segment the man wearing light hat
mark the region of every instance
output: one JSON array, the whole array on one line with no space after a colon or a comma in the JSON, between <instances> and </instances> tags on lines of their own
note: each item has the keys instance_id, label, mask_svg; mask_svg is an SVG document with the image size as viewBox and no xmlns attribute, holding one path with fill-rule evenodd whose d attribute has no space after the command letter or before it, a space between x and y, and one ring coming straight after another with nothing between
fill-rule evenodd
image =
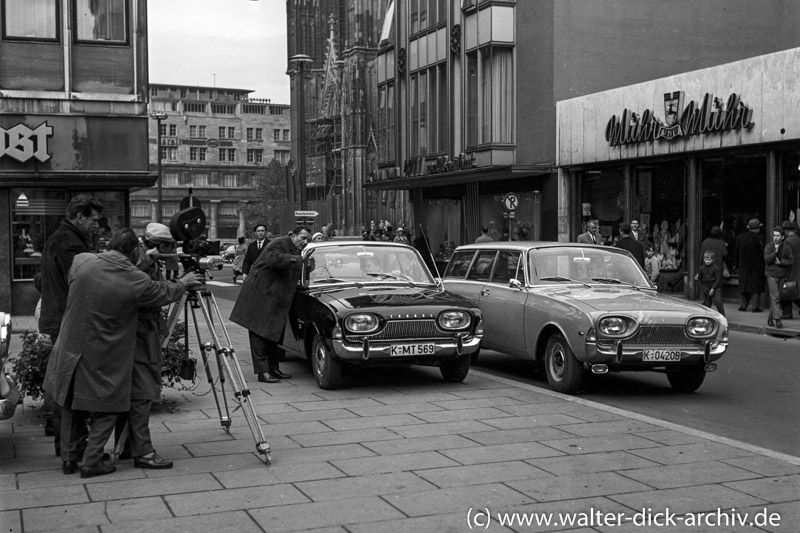
<instances>
[{"instance_id":1,"label":"man wearing light hat","mask_svg":"<svg viewBox=\"0 0 800 533\"><path fill-rule=\"evenodd\" d=\"M140 307L138 311L137 338L134 360L131 389L131 407L127 417L130 428L130 438L122 455L124 459L130 454L134 459L134 467L150 469L163 469L172 468L173 462L160 457L153 449L149 427L150 414L152 402L160 400L161 386L161 370L163 363L161 344L162 335L166 335L161 317L161 307ZM155 281L165 281L163 266L159 261L160 256L166 254L174 254L175 241L166 225L158 223L149 223L146 227L143 250L137 267L148 274ZM125 423L126 417L120 416L117 428L121 430Z\"/></svg>"},{"instance_id":2,"label":"man wearing light hat","mask_svg":"<svg viewBox=\"0 0 800 533\"><path fill-rule=\"evenodd\" d=\"M796 221L787 220L782 223L782 228L784 232L784 244L791 249L793 257L800 258L800 235L798 235L800 228ZM792 319L793 315L792 302L800 308L800 299L782 301L782 319ZM790 268L787 279L792 280L800 284L800 260L796 259Z\"/></svg>"},{"instance_id":3,"label":"man wearing light hat","mask_svg":"<svg viewBox=\"0 0 800 533\"><path fill-rule=\"evenodd\" d=\"M739 311L747 311L749 307L754 312L761 312L760 300L765 288L765 268L763 256L764 243L760 235L762 226L758 218L753 218L748 223L748 231L737 236L735 242L739 286L741 297Z\"/></svg>"}]
</instances>

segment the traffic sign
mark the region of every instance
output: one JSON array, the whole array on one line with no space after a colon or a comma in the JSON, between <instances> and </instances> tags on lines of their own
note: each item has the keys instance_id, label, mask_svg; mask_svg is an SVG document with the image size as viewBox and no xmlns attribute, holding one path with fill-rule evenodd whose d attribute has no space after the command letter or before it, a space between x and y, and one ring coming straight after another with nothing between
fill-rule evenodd
<instances>
[{"instance_id":1,"label":"traffic sign","mask_svg":"<svg viewBox=\"0 0 800 533\"><path fill-rule=\"evenodd\" d=\"M297 211L294 211L294 216L297 217L316 217L320 214L316 211L304 210L303 211L299 210L295 210Z\"/></svg>"},{"instance_id":2,"label":"traffic sign","mask_svg":"<svg viewBox=\"0 0 800 533\"><path fill-rule=\"evenodd\" d=\"M511 211L516 210L519 204L519 200L518 196L514 193L509 192L503 198L502 202L506 210Z\"/></svg>"},{"instance_id":3,"label":"traffic sign","mask_svg":"<svg viewBox=\"0 0 800 533\"><path fill-rule=\"evenodd\" d=\"M315 218L313 217L296 217L296 225L299 226L311 226L313 227L315 223Z\"/></svg>"}]
</instances>

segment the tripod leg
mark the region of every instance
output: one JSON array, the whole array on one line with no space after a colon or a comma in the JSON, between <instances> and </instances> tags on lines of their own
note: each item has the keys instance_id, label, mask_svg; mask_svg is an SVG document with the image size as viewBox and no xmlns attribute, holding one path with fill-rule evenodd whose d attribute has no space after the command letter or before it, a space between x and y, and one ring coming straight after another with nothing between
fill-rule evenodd
<instances>
[{"instance_id":1,"label":"tripod leg","mask_svg":"<svg viewBox=\"0 0 800 533\"><path fill-rule=\"evenodd\" d=\"M125 444L128 439L130 430L130 424L126 421L124 426L120 433L119 437L115 446L111 454L110 464L116 464L118 460L124 449Z\"/></svg>"},{"instance_id":2,"label":"tripod leg","mask_svg":"<svg viewBox=\"0 0 800 533\"><path fill-rule=\"evenodd\" d=\"M220 423L224 430L228 432L231 425L231 419L226 398L224 394L224 376L218 367L218 375L220 379L221 394L223 399L224 409L224 414L220 404L218 394L209 362L207 350L208 346L202 342L196 315L194 308L192 308L192 321L195 328L196 336L201 354L203 363L207 378L209 384L213 395L218 412Z\"/></svg>"}]
</instances>

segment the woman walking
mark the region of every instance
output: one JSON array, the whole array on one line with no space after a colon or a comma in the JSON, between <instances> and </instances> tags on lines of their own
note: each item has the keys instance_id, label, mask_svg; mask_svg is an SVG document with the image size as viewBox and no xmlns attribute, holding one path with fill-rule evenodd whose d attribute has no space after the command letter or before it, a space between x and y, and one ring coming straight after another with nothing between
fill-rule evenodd
<instances>
[{"instance_id":1,"label":"woman walking","mask_svg":"<svg viewBox=\"0 0 800 533\"><path fill-rule=\"evenodd\" d=\"M767 244L764 251L765 271L768 289L770 304L770 310L768 318L768 325L778 328L782 328L783 326L781 318L782 314L779 291L782 282L787 276L790 268L794 260L791 249L783 243L783 231L780 226L776 226L772 232L772 242Z\"/></svg>"},{"instance_id":2,"label":"woman walking","mask_svg":"<svg viewBox=\"0 0 800 533\"><path fill-rule=\"evenodd\" d=\"M238 244L236 248L233 263L233 282L236 283L238 277L242 275L243 269L243 265L248 246L245 242L245 238L241 235L238 239Z\"/></svg>"}]
</instances>

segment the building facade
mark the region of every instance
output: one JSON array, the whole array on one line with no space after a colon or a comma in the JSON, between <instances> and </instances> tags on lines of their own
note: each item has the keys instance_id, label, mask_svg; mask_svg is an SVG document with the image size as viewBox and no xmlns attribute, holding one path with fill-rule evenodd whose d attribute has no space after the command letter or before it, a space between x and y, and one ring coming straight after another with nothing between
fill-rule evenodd
<instances>
[{"instance_id":1,"label":"building facade","mask_svg":"<svg viewBox=\"0 0 800 533\"><path fill-rule=\"evenodd\" d=\"M769 0L755 5L743 0L690 1L570 0L517 1L509 0L397 0L386 4L378 53L368 68L377 72L377 108L373 111L377 145L376 170L364 185L369 195L401 190L409 191L417 228L425 228L435 254L443 255L455 245L474 241L484 224L495 239L572 239L578 229L573 226L581 203L573 195L579 192L564 185L558 170L556 102L800 46L800 34L794 30L800 14L800 4ZM596 178L597 190L614 187L604 174Z\"/></svg>"},{"instance_id":2,"label":"building facade","mask_svg":"<svg viewBox=\"0 0 800 533\"><path fill-rule=\"evenodd\" d=\"M249 98L250 91L242 89L158 84L151 84L149 88L149 110L151 118L147 132L151 172L158 172L158 156L161 160L162 221L168 225L170 217L188 205L188 192L191 187L193 201L205 211L208 239L232 242L252 229L247 227L241 204L252 198L253 180L274 159L284 165L290 161L291 125L290 106L282 104L274 104L267 100ZM131 226L142 235L148 222L159 220L157 205L158 186L136 190L130 196Z\"/></svg>"},{"instance_id":3,"label":"building facade","mask_svg":"<svg viewBox=\"0 0 800 533\"><path fill-rule=\"evenodd\" d=\"M768 242L772 227L800 216L800 93L800 47L558 102L558 163L564 187L559 197L569 201L562 206L570 215L570 238L582 231L583 222L596 219L605 235L616 236L619 222L637 217L648 229L649 239L662 254L677 256L677 268L686 273L686 292L693 296L697 291L693 278L702 262L700 244L714 226L720 226L728 246L729 285L736 283L734 238L747 230L748 221L756 217L767 227L761 234Z\"/></svg>"},{"instance_id":4,"label":"building facade","mask_svg":"<svg viewBox=\"0 0 800 533\"><path fill-rule=\"evenodd\" d=\"M64 217L68 201L76 194L87 193L99 198L106 205L95 248L102 251L112 230L128 225L127 201L130 188L152 185L155 177L147 165L147 33L145 0L109 0L101 2L82 0L4 0L0 5L0 223L0 308L15 315L32 315L38 296L31 281L38 269L45 241Z\"/></svg>"}]
</instances>

